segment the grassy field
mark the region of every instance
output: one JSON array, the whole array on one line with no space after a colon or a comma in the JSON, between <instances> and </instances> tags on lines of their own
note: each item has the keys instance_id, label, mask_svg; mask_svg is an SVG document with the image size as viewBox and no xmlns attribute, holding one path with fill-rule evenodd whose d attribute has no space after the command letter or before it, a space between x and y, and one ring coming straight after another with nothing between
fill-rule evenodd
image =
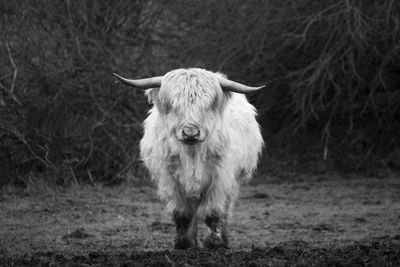
<instances>
[{"instance_id":1,"label":"grassy field","mask_svg":"<svg viewBox=\"0 0 400 267\"><path fill-rule=\"evenodd\" d=\"M243 187L230 222L231 250L208 251L202 248L186 251L173 250L174 226L164 210L164 205L158 200L155 189L151 187L137 187L124 185L115 187L82 186L65 189L57 188L38 187L27 190L3 189L0 198L0 265L11 266L30 266L34 265L109 266L121 265L132 266L244 266L301 266L320 265L343 266L400 266L400 178L375 178L303 177L290 182L269 177ZM207 232L203 224L200 230L200 242Z\"/></svg>"}]
</instances>

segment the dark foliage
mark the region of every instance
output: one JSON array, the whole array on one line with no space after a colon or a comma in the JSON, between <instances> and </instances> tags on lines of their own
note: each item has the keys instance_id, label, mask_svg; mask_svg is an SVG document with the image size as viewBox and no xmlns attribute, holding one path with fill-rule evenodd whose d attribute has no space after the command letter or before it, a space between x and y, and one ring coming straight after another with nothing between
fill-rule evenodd
<instances>
[{"instance_id":1,"label":"dark foliage","mask_svg":"<svg viewBox=\"0 0 400 267\"><path fill-rule=\"evenodd\" d=\"M2 182L12 179L23 182L25 173L49 170L53 179L59 177L61 182L75 183L79 179L111 181L136 165L137 141L141 133L140 123L146 111L146 102L139 92L115 85L110 73L121 68L131 75L152 75L151 64L140 64L150 58L148 34L154 26L152 19L159 11L144 2L117 1L85 1L81 2L69 1L15 1L10 5L2 7L2 39L4 48L2 52L1 105L0 122L2 170L5 174Z\"/></svg>"},{"instance_id":2,"label":"dark foliage","mask_svg":"<svg viewBox=\"0 0 400 267\"><path fill-rule=\"evenodd\" d=\"M115 84L110 74L115 71L130 77L141 77L161 74L173 68L197 66L224 72L232 79L252 85L267 83L268 89L249 98L260 110L260 120L270 154L280 155L284 152L291 155L308 153L330 166L347 170L359 170L367 167L399 170L399 151L400 89L400 4L396 1L367 1L347 0L318 2L314 1L155 1L34 1L20 0L1 3L0 96L0 147L1 183L26 183L30 173L44 173L61 183L75 183L79 180L117 182L127 176L144 177L137 158L141 124L147 110L146 99L137 91ZM277 159L287 162L288 157Z\"/></svg>"},{"instance_id":3,"label":"dark foliage","mask_svg":"<svg viewBox=\"0 0 400 267\"><path fill-rule=\"evenodd\" d=\"M184 46L181 41L174 44L184 48L172 50L180 54L184 53L191 63L210 67L228 73L231 78L250 84L265 82L270 88L251 98L258 108L265 138L273 155L291 153L290 160L299 161L292 155L308 153L325 161L324 165L333 164L335 168L357 171L367 168L399 169L398 158L399 136L400 68L400 5L395 1L358 1L348 0L316 2L317 1L208 1L195 4L187 0L184 8L180 8L180 0L173 8L183 30L188 29L190 38L183 38Z\"/></svg>"}]
</instances>

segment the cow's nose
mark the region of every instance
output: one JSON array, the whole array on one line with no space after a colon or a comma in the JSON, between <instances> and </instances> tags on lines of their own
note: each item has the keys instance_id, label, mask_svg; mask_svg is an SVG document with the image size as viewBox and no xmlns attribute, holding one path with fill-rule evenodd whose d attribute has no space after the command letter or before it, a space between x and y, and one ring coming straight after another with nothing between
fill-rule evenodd
<instances>
[{"instance_id":1,"label":"cow's nose","mask_svg":"<svg viewBox=\"0 0 400 267\"><path fill-rule=\"evenodd\" d=\"M199 128L195 126L189 125L190 126L185 126L182 131L183 138L187 141L195 141L199 138L200 134L200 132Z\"/></svg>"}]
</instances>

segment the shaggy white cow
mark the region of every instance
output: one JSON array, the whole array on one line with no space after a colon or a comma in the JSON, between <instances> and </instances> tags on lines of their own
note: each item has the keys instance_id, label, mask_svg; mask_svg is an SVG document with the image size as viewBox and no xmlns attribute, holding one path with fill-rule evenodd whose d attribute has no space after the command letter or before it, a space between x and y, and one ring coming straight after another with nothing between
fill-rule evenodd
<instances>
[{"instance_id":1,"label":"shaggy white cow","mask_svg":"<svg viewBox=\"0 0 400 267\"><path fill-rule=\"evenodd\" d=\"M123 83L137 88L148 89L145 94L154 105L144 123L144 135L140 145L142 159L153 179L158 183L158 195L167 202L167 209L172 214L177 230L175 247L182 250L197 245L197 226L199 221L204 221L211 231L205 242L204 246L209 248L228 247L227 220L234 202L238 194L239 184L250 179L255 169L263 144L260 128L255 118L256 110L246 99L244 94L256 91L264 87L251 87L228 80L223 75L202 69L176 69L160 77L137 80L130 80L114 74Z\"/></svg>"}]
</instances>

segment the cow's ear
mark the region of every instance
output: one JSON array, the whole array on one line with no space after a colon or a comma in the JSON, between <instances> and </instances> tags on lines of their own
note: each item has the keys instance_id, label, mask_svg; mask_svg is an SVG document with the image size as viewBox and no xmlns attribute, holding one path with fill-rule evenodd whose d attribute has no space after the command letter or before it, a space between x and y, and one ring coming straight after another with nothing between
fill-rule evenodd
<instances>
[{"instance_id":1,"label":"cow's ear","mask_svg":"<svg viewBox=\"0 0 400 267\"><path fill-rule=\"evenodd\" d=\"M217 95L214 99L214 100L212 104L212 109L216 111L222 111L224 108L226 104L226 103L232 95L232 93L228 91L222 91L222 94Z\"/></svg>"},{"instance_id":2,"label":"cow's ear","mask_svg":"<svg viewBox=\"0 0 400 267\"><path fill-rule=\"evenodd\" d=\"M224 108L227 102L231 97L232 96L232 92L224 90L221 90L222 93L217 93L217 95L214 99L212 106L212 108L213 110L222 111ZM227 77L225 74L218 72L217 72L214 74L225 79L227 79ZM218 81L218 76L217 79Z\"/></svg>"},{"instance_id":3,"label":"cow's ear","mask_svg":"<svg viewBox=\"0 0 400 267\"><path fill-rule=\"evenodd\" d=\"M159 92L160 92L159 88L154 88L146 90L145 94L148 98L149 104L154 104L160 112L166 114L169 112L170 108L170 106L167 101L161 101Z\"/></svg>"},{"instance_id":4,"label":"cow's ear","mask_svg":"<svg viewBox=\"0 0 400 267\"><path fill-rule=\"evenodd\" d=\"M159 92L159 88L151 88L153 89L149 89L145 91L145 95L147 96L148 100L149 105L150 104L153 104L157 101Z\"/></svg>"}]
</instances>

